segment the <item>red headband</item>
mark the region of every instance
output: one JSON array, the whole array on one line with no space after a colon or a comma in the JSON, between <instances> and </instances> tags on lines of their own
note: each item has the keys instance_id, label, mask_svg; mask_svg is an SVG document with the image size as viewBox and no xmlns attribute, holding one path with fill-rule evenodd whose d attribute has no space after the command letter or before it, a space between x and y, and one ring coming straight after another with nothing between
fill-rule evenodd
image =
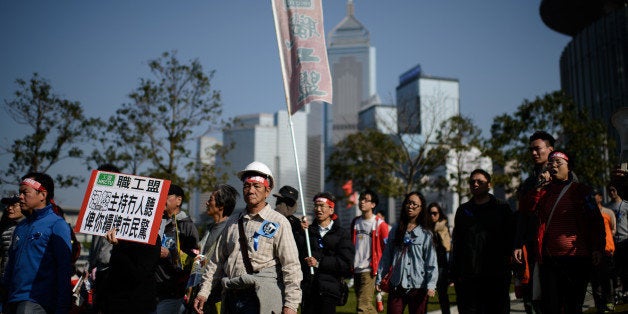
<instances>
[{"instance_id":1,"label":"red headband","mask_svg":"<svg viewBox=\"0 0 628 314\"><path fill-rule=\"evenodd\" d=\"M249 183L262 183L265 187L269 188L270 187L269 180L261 176L249 176L244 179L244 182Z\"/></svg>"},{"instance_id":2,"label":"red headband","mask_svg":"<svg viewBox=\"0 0 628 314\"><path fill-rule=\"evenodd\" d=\"M550 157L551 159L556 158L556 157L561 158L567 161L569 161L569 159L565 153L559 151L556 151L552 152Z\"/></svg>"},{"instance_id":3,"label":"red headband","mask_svg":"<svg viewBox=\"0 0 628 314\"><path fill-rule=\"evenodd\" d=\"M323 197L319 197L315 199L315 202L322 202L326 203L329 207L333 208L335 207L335 203L328 199Z\"/></svg>"},{"instance_id":4,"label":"red headband","mask_svg":"<svg viewBox=\"0 0 628 314\"><path fill-rule=\"evenodd\" d=\"M26 178L19 184L29 186L38 191L46 191L46 189L40 183L35 180L31 178Z\"/></svg>"}]
</instances>

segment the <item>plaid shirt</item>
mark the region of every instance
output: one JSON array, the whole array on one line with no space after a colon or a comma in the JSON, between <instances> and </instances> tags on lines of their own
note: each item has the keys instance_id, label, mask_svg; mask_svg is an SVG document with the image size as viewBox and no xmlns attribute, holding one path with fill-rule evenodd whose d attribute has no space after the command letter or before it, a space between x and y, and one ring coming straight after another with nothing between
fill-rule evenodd
<instances>
[{"instance_id":1,"label":"plaid shirt","mask_svg":"<svg viewBox=\"0 0 628 314\"><path fill-rule=\"evenodd\" d=\"M224 277L232 278L244 275L246 271L240 249L239 240L238 219L243 216L245 234L248 241L248 252L254 272L280 264L285 288L285 295L284 306L296 310L301 300L301 292L300 285L302 278L301 266L298 257L298 251L294 239L289 221L281 214L275 211L267 204L258 214L251 216L245 212L238 215L232 215L228 220L223 234L214 254L210 257L203 276L203 285L198 295L207 297L211 291L212 282L217 283ZM266 237L262 235L255 236L265 221L278 223L277 229L272 237ZM255 250L255 237L258 241L257 250Z\"/></svg>"}]
</instances>

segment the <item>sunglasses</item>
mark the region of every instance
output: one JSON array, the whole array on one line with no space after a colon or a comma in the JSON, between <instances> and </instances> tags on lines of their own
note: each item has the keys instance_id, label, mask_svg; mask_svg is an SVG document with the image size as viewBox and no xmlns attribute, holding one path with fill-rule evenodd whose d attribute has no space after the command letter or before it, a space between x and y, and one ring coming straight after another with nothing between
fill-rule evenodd
<instances>
[{"instance_id":1,"label":"sunglasses","mask_svg":"<svg viewBox=\"0 0 628 314\"><path fill-rule=\"evenodd\" d=\"M439 212L431 212L429 213L433 216L439 215Z\"/></svg>"}]
</instances>

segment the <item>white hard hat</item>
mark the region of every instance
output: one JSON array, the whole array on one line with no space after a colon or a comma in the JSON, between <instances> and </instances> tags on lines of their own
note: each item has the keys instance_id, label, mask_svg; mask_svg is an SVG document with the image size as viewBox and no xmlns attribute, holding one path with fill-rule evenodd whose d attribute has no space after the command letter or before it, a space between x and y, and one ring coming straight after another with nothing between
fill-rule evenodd
<instances>
[{"instance_id":1,"label":"white hard hat","mask_svg":"<svg viewBox=\"0 0 628 314\"><path fill-rule=\"evenodd\" d=\"M238 172L237 175L240 180L244 180L244 175L248 173L255 173L260 175L268 179L270 183L270 188L272 189L274 185L274 179L271 171L269 167L263 163L258 161L254 161L246 166L243 170Z\"/></svg>"}]
</instances>

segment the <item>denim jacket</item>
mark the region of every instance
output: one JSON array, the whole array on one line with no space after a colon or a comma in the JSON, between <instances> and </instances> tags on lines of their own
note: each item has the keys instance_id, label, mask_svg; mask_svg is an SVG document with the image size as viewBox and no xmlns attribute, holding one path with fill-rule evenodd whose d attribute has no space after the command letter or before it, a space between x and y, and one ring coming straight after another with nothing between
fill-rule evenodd
<instances>
[{"instance_id":1,"label":"denim jacket","mask_svg":"<svg viewBox=\"0 0 628 314\"><path fill-rule=\"evenodd\" d=\"M387 244L380 262L376 283L379 284L381 280L389 271L392 264L393 266L392 271L393 273L390 282L392 287L400 287L405 289L420 288L424 288L435 290L438 277L438 270L437 257L431 233L419 226L410 231L405 233L404 239L404 243L402 247L395 247L394 242L395 230L399 226L395 226L389 233L391 237Z\"/></svg>"}]
</instances>

